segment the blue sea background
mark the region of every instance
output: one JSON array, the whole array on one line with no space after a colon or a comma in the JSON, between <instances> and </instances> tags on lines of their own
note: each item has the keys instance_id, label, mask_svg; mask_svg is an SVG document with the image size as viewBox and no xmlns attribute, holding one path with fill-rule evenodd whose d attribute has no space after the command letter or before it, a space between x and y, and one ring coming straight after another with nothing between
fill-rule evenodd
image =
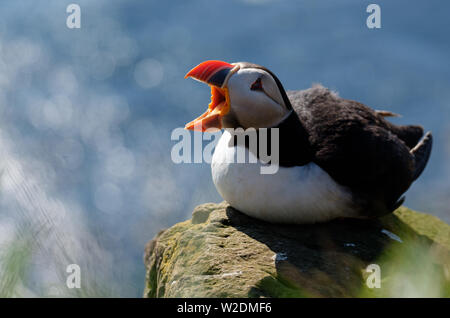
<instances>
[{"instance_id":1,"label":"blue sea background","mask_svg":"<svg viewBox=\"0 0 450 318\"><path fill-rule=\"evenodd\" d=\"M182 78L188 70L204 60L218 59L230 62L249 61L269 67L280 78L286 89L305 89L318 82L338 92L342 97L359 101L374 108L387 110L403 115L391 121L400 124L420 124L434 133L435 141L432 157L423 175L407 192L405 205L437 216L450 223L450 141L450 63L449 19L450 1L375 1L381 8L381 29L368 29L366 25L368 1L332 0L297 1L279 0L118 1L92 0L77 1L81 8L81 29L68 29L66 7L73 1L3 1L0 5L0 246L0 277L7 274L2 268L2 252L18 241L25 241L31 250L26 273L17 283L16 296L109 296L138 297L143 293L145 271L142 258L145 244L161 229L189 218L193 207L201 203L222 201L213 185L208 164L174 164L171 159L171 132L203 112L209 100L209 89L198 82ZM84 294L76 294L66 286L66 266L73 263L80 265Z\"/></svg>"}]
</instances>

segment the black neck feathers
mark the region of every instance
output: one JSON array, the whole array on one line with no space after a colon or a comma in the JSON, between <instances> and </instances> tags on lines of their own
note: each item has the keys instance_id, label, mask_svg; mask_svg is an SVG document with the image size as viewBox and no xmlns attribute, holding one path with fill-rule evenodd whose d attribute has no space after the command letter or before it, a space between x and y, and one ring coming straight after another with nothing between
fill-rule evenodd
<instances>
[{"instance_id":1,"label":"black neck feathers","mask_svg":"<svg viewBox=\"0 0 450 318\"><path fill-rule=\"evenodd\" d=\"M279 134L279 138L278 142L279 146L279 165L284 167L301 166L311 162L313 158L313 152L308 139L308 134L295 111L292 110L280 123L273 127L267 128L267 133L268 155L272 156L272 149L275 149L272 143L272 128L278 129ZM257 152L253 154L259 158L260 129L256 129L257 143ZM245 134L245 146L250 150L249 135ZM234 140L235 145L239 142L235 133Z\"/></svg>"}]
</instances>

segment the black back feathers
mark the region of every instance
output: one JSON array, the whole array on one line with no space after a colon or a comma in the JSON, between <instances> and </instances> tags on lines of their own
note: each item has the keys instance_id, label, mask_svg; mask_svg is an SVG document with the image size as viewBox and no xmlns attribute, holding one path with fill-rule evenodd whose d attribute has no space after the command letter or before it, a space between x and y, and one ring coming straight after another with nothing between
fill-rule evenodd
<instances>
[{"instance_id":1,"label":"black back feathers","mask_svg":"<svg viewBox=\"0 0 450 318\"><path fill-rule=\"evenodd\" d=\"M316 86L307 90L301 91L287 92L292 105L308 134L309 141L314 154L313 161L326 171L336 182L351 189L356 201L361 202L363 213L370 214L382 214L390 212L398 205L399 199L424 169L431 153L432 139L431 133L427 133L422 140L423 130L421 126L398 126L386 121L383 115L358 102L341 98L334 93L321 86Z\"/></svg>"}]
</instances>

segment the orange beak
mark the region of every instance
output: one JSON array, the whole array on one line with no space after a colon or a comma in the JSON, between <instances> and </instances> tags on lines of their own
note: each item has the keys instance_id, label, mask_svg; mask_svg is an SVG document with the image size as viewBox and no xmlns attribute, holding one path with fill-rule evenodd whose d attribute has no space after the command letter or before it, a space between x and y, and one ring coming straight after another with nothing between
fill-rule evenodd
<instances>
[{"instance_id":1,"label":"orange beak","mask_svg":"<svg viewBox=\"0 0 450 318\"><path fill-rule=\"evenodd\" d=\"M231 72L235 67L234 65L220 61L205 61L194 68L186 74L185 78L190 77L207 84L211 87L211 101L206 112L192 121L185 125L185 129L203 132L207 130L211 131L216 130L220 130L222 127L222 117L229 113L230 105L228 90L225 86L226 85L226 81L232 73Z\"/></svg>"}]
</instances>

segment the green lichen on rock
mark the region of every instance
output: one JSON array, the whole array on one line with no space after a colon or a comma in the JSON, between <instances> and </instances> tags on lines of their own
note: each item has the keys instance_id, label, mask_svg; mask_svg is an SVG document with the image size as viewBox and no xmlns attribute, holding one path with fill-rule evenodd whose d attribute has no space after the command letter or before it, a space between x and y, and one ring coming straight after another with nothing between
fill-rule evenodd
<instances>
[{"instance_id":1,"label":"green lichen on rock","mask_svg":"<svg viewBox=\"0 0 450 318\"><path fill-rule=\"evenodd\" d=\"M344 219L321 224L307 225L278 225L259 221L242 214L225 203L209 203L198 206L194 211L192 219L175 225L161 232L147 245L144 258L147 270L144 297L446 297L450 297L450 226L432 216L420 213L401 207L392 214L377 220L364 220ZM372 281L371 272L365 271L371 263L380 267L381 288L369 288L366 281Z\"/></svg>"}]
</instances>

